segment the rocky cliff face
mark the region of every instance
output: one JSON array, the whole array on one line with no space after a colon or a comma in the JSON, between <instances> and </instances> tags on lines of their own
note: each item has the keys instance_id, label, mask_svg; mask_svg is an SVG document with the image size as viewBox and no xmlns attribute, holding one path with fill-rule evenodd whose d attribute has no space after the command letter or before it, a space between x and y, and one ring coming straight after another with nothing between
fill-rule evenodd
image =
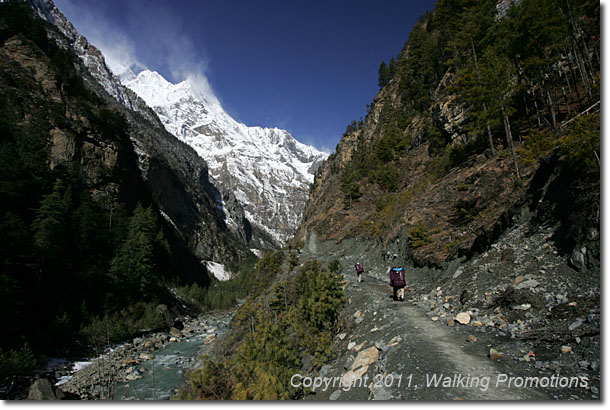
<instances>
[{"instance_id":1,"label":"rocky cliff face","mask_svg":"<svg viewBox=\"0 0 610 410\"><path fill-rule=\"evenodd\" d=\"M351 163L359 150L374 150L374 145L384 134L380 118L385 108L396 101L398 82L394 81L378 94L373 103L373 108L360 128L344 136L338 145L336 152L318 171L310 199L305 209L303 222L296 236L297 241L306 242L309 235L315 231L319 239L339 241L351 237L361 237L378 240L385 244L400 238L416 264L440 264L459 255L470 254L476 250L482 237L491 239L510 223L515 207L524 201L527 185L516 185L511 160L506 156L491 157L483 153L473 156L469 160L440 177L436 173L437 159L430 155L430 141L426 141L426 121L438 121L448 138L459 144L466 132L459 127L463 114L463 108L454 103L454 98L439 87L433 108L437 111L433 120L417 114L404 131L414 143L397 161L399 189L389 192L376 185L360 182L361 197L348 204L341 188L341 169ZM421 236L421 242L415 246L409 245L409 232L413 232L411 237ZM534 169L526 168L522 171L530 179L533 175Z\"/></svg>"},{"instance_id":2,"label":"rocky cliff face","mask_svg":"<svg viewBox=\"0 0 610 410\"><path fill-rule=\"evenodd\" d=\"M336 242L357 238L376 242L381 250L396 245L401 254L417 266L442 266L456 258L472 256L485 250L510 226L516 223L524 212L545 212L542 197L547 193L546 186L561 175L566 178L570 165L555 151L542 159L518 159L520 175L515 171L515 160L508 146L504 128L497 123L489 129L495 148L490 150L487 131L482 126L479 135L473 132L473 107L457 92L458 70L449 64L438 64L442 56L435 55L434 68L423 66L422 37L434 45L443 41L445 27L433 26L440 17L433 13L416 25L407 44L399 56L396 70L374 99L363 122L350 125L335 150L319 169L294 244L301 246L328 240ZM594 172L582 172L566 184L565 196L584 204L581 210L568 206L563 199L550 194L547 207L567 210L560 216L556 212L554 218L564 227L555 239L569 257L587 243L597 248L590 240L599 234L598 205L596 198L577 186L598 186L599 175ZM524 157L531 148L524 145L522 136L542 132L528 128L536 122L525 98L511 120L514 127L512 139ZM587 219L588 234L574 232L574 221ZM581 96L565 94L566 105L575 104ZM578 103L580 107L595 106L596 96ZM573 109L568 108L563 115L566 123L572 122ZM497 24L502 15L499 9L490 24ZM425 88L418 88L425 75L430 76ZM517 2L501 2L502 10ZM566 56L557 59L566 66L569 62ZM564 129L554 131L559 136L565 133ZM550 119L552 113L550 108L545 115ZM490 10L496 13L494 4L490 3ZM516 83L518 79L515 73L511 81ZM591 251L592 261L598 252ZM475 47L468 43L467 51Z\"/></svg>"},{"instance_id":3,"label":"rocky cliff face","mask_svg":"<svg viewBox=\"0 0 610 410\"><path fill-rule=\"evenodd\" d=\"M159 204L161 214L177 235L200 260L234 263L251 255L246 245L252 231L239 204L229 195L222 195L209 179L207 164L194 150L167 132L155 113L132 91L123 87L106 66L102 54L74 29L72 25L50 0L37 0L29 2L37 13L55 26L58 30L50 30L48 35L62 47L69 50L80 58L79 68L85 83L105 104L125 116L129 127L129 137L133 146L133 158L137 166L128 177L135 181L141 176L146 182L146 189L150 190L153 200ZM82 154L82 161L111 166L117 160L112 155L113 147L105 147L92 139L89 147L86 142ZM73 151L74 143L64 137L61 129L52 132L52 166L60 160L74 160ZM97 191L115 191L119 189L127 191L126 187L108 185ZM139 187L131 195L134 199L143 188ZM233 204L223 208L223 202ZM100 196L108 195L96 192Z\"/></svg>"}]
</instances>

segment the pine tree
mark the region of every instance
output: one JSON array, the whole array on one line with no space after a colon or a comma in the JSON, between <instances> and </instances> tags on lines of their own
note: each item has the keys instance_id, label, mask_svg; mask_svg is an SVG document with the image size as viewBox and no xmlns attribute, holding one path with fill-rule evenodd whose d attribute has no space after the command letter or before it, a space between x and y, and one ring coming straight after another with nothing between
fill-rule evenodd
<instances>
[{"instance_id":1,"label":"pine tree","mask_svg":"<svg viewBox=\"0 0 610 410\"><path fill-rule=\"evenodd\" d=\"M394 76L396 75L398 69L398 65L397 62L394 57L392 57L389 63L388 71L390 80L391 79L395 77Z\"/></svg>"},{"instance_id":2,"label":"pine tree","mask_svg":"<svg viewBox=\"0 0 610 410\"><path fill-rule=\"evenodd\" d=\"M521 178L513 140L510 121L509 117L514 111L512 99L516 91L517 86L515 82L515 70L511 62L507 57L500 55L496 49L492 47L488 47L485 51L482 58L480 70L481 78L480 87L477 89L482 100L488 109L480 116L486 123L491 124L502 121L504 128L507 145L511 151L517 177Z\"/></svg>"},{"instance_id":3,"label":"pine tree","mask_svg":"<svg viewBox=\"0 0 610 410\"><path fill-rule=\"evenodd\" d=\"M380 88L382 88L387 85L390 80L390 69L385 62L383 60L379 67L378 72L378 84Z\"/></svg>"},{"instance_id":4,"label":"pine tree","mask_svg":"<svg viewBox=\"0 0 610 410\"><path fill-rule=\"evenodd\" d=\"M65 242L71 198L71 190L65 186L64 180L58 179L54 185L52 193L43 197L39 207L36 211L36 217L33 223L33 229L34 241L44 259L46 259L46 263L57 263L62 251L67 244Z\"/></svg>"},{"instance_id":5,"label":"pine tree","mask_svg":"<svg viewBox=\"0 0 610 410\"><path fill-rule=\"evenodd\" d=\"M130 220L128 234L117 255L112 262L111 273L119 282L125 282L130 293L136 293L146 298L154 296L158 287L159 273L157 269L157 262L159 258L159 253L168 251L168 246L161 233L157 232L156 218L151 208L144 209L139 203Z\"/></svg>"}]
</instances>

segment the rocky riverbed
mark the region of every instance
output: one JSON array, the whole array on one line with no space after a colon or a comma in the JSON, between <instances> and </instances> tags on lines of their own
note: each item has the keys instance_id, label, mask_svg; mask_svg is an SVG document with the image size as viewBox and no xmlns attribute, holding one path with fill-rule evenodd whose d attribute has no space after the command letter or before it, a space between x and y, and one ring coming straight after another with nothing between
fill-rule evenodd
<instances>
[{"instance_id":1,"label":"rocky riverbed","mask_svg":"<svg viewBox=\"0 0 610 410\"><path fill-rule=\"evenodd\" d=\"M194 318L187 317L177 323L166 332L158 332L138 337L127 343L113 347L97 358L83 362L75 363L56 369L53 378L57 380L55 393L58 397L67 392L70 397L88 400L160 399L169 399L184 380L185 372L196 368L199 362L198 357L212 346L219 335L223 333L233 314L233 311L202 314Z\"/></svg>"}]
</instances>

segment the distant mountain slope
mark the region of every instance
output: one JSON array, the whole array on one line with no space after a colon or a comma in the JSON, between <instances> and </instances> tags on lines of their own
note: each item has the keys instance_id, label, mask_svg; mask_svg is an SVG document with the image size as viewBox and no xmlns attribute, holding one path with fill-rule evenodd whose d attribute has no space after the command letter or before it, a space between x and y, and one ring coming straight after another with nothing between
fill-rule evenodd
<instances>
[{"instance_id":1,"label":"distant mountain slope","mask_svg":"<svg viewBox=\"0 0 610 410\"><path fill-rule=\"evenodd\" d=\"M277 245L282 244L293 235L300 221L302 210L309 194L309 186L313 181L313 174L319 164L327 155L294 139L287 131L275 128L249 127L236 121L226 113L210 90L189 79L178 84L172 84L157 73L145 70L136 75L129 71L120 74L121 81L143 99L158 115L166 129L182 141L193 147L208 164L211 175L223 192L233 192L238 201L244 205L246 218L270 236Z\"/></svg>"}]
</instances>

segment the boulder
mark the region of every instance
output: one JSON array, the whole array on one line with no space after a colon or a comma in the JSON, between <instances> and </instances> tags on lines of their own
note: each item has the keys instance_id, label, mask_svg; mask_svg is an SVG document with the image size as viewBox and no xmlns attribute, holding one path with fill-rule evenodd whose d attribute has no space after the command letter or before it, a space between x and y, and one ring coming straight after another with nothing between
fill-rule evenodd
<instances>
[{"instance_id":1,"label":"boulder","mask_svg":"<svg viewBox=\"0 0 610 410\"><path fill-rule=\"evenodd\" d=\"M175 327L171 327L169 331L169 333L172 337L177 338L183 337L182 336L182 332L176 328Z\"/></svg>"},{"instance_id":2,"label":"boulder","mask_svg":"<svg viewBox=\"0 0 610 410\"><path fill-rule=\"evenodd\" d=\"M586 247L579 248L581 249L575 248L569 260L571 266L575 268L578 272L584 272L586 269L586 257L587 251Z\"/></svg>"},{"instance_id":3,"label":"boulder","mask_svg":"<svg viewBox=\"0 0 610 410\"><path fill-rule=\"evenodd\" d=\"M466 325L470 323L471 317L469 313L465 312L461 312L456 315L455 320L461 324Z\"/></svg>"},{"instance_id":4,"label":"boulder","mask_svg":"<svg viewBox=\"0 0 610 410\"><path fill-rule=\"evenodd\" d=\"M184 324L180 318L176 318L175 320L174 318L173 327L180 330L182 330L184 328Z\"/></svg>"},{"instance_id":5,"label":"boulder","mask_svg":"<svg viewBox=\"0 0 610 410\"><path fill-rule=\"evenodd\" d=\"M141 353L140 352L139 359L144 360L152 360L154 357L155 356L149 353L143 353L145 352Z\"/></svg>"},{"instance_id":6,"label":"boulder","mask_svg":"<svg viewBox=\"0 0 610 410\"><path fill-rule=\"evenodd\" d=\"M376 361L379 355L379 350L375 347L370 347L370 348L360 351L357 356L352 366L352 369L357 369L361 366L368 366Z\"/></svg>"},{"instance_id":7,"label":"boulder","mask_svg":"<svg viewBox=\"0 0 610 410\"><path fill-rule=\"evenodd\" d=\"M155 309L155 313L161 317L162 317L164 322L166 326L171 326L173 323L172 316L167 305L163 304L159 304Z\"/></svg>"},{"instance_id":8,"label":"boulder","mask_svg":"<svg viewBox=\"0 0 610 410\"><path fill-rule=\"evenodd\" d=\"M58 400L58 399L49 380L45 378L43 379L38 379L30 386L28 394L28 400Z\"/></svg>"},{"instance_id":9,"label":"boulder","mask_svg":"<svg viewBox=\"0 0 610 410\"><path fill-rule=\"evenodd\" d=\"M357 356L352 365L350 370L344 374L341 380L341 386L350 386L356 381L364 376L368 370L368 366L375 362L379 356L379 352L377 348L373 346L365 350L359 352Z\"/></svg>"},{"instance_id":10,"label":"boulder","mask_svg":"<svg viewBox=\"0 0 610 410\"><path fill-rule=\"evenodd\" d=\"M516 287L516 289L531 289L536 287L540 284L539 283L537 280L533 279L530 279L519 283Z\"/></svg>"},{"instance_id":11,"label":"boulder","mask_svg":"<svg viewBox=\"0 0 610 410\"><path fill-rule=\"evenodd\" d=\"M367 342L365 341L363 341L360 345L354 346L353 349L354 351L358 352L365 346Z\"/></svg>"},{"instance_id":12,"label":"boulder","mask_svg":"<svg viewBox=\"0 0 610 410\"><path fill-rule=\"evenodd\" d=\"M578 319L569 325L568 328L571 332L572 331L581 326L583 323L584 322L583 319L579 318Z\"/></svg>"},{"instance_id":13,"label":"boulder","mask_svg":"<svg viewBox=\"0 0 610 410\"><path fill-rule=\"evenodd\" d=\"M503 357L503 353L496 350L497 349L491 348L489 353L489 357L493 360L495 360L499 359Z\"/></svg>"}]
</instances>

